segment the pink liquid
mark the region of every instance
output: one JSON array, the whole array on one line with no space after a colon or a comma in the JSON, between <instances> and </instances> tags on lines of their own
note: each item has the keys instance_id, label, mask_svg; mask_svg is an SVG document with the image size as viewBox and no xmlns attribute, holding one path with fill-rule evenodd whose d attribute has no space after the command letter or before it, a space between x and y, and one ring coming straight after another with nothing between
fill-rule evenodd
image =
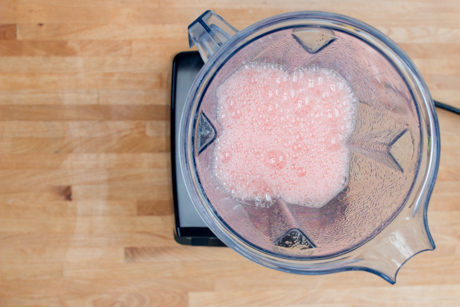
<instances>
[{"instance_id":1,"label":"pink liquid","mask_svg":"<svg viewBox=\"0 0 460 307\"><path fill-rule=\"evenodd\" d=\"M353 131L358 101L347 82L334 71L316 68L302 69L290 73L273 64L250 64L237 71L217 89L218 107L218 120L223 128L222 133L216 142L213 172L229 194L240 200L253 200L261 204L272 201L279 197L288 203L321 208L342 190L347 180L350 155L345 142Z\"/></svg>"}]
</instances>

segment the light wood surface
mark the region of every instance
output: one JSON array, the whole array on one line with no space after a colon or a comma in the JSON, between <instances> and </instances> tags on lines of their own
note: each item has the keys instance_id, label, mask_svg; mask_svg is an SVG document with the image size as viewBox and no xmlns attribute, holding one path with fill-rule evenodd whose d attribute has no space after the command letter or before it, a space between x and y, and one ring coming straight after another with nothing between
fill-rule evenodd
<instances>
[{"instance_id":1,"label":"light wood surface","mask_svg":"<svg viewBox=\"0 0 460 307\"><path fill-rule=\"evenodd\" d=\"M150 0L0 0L0 233L1 263L0 306L349 306L460 306L460 117L438 109L442 140L441 165L435 190L430 205L428 218L437 249L433 252L421 253L402 267L394 287L370 273L352 272L321 276L298 276L279 272L254 264L227 248L190 247L178 245L173 239L173 229L169 144L169 119L171 63L175 53L187 50L187 26L206 9L213 9L238 29L275 14L298 10L326 10L348 15L373 25L394 39L415 62L428 84L434 98L460 108L460 2L456 0L376 1L352 0L295 1L203 0L182 1Z\"/></svg>"}]
</instances>

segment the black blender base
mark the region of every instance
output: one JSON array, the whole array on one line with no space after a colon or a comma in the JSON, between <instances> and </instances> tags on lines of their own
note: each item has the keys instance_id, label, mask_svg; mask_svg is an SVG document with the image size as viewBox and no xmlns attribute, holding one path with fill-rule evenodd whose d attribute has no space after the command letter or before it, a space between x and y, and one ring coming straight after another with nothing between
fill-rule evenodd
<instances>
[{"instance_id":1,"label":"black blender base","mask_svg":"<svg viewBox=\"0 0 460 307\"><path fill-rule=\"evenodd\" d=\"M179 166L179 158L177 150L178 142L177 138L179 130L179 125L186 98L193 82L196 76L204 64L198 52L194 51L191 52L183 52L176 55L173 61L171 101L171 153L172 179L175 222L174 238L179 244L197 246L226 246L212 232L206 225L197 212L187 192L183 178L182 172Z\"/></svg>"},{"instance_id":2,"label":"black blender base","mask_svg":"<svg viewBox=\"0 0 460 307\"><path fill-rule=\"evenodd\" d=\"M175 231L174 235L175 241L182 245L203 246L212 246L225 247L226 245L215 236L209 228L195 227L180 228L175 230L179 233L178 235ZM189 235L184 234L189 232Z\"/></svg>"}]
</instances>

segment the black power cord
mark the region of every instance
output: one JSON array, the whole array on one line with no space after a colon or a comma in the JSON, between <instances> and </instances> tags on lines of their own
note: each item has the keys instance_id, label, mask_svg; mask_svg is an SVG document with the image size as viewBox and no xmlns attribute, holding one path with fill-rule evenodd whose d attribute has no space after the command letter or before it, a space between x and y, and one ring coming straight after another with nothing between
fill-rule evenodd
<instances>
[{"instance_id":1,"label":"black power cord","mask_svg":"<svg viewBox=\"0 0 460 307\"><path fill-rule=\"evenodd\" d=\"M436 107L444 109L457 114L460 115L460 109L454 107L443 103L438 101L433 100Z\"/></svg>"}]
</instances>

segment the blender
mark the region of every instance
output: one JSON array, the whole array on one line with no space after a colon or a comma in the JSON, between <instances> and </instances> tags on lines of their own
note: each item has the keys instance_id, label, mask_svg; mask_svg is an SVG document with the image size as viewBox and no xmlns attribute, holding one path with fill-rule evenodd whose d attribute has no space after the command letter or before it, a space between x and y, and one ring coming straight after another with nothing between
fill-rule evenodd
<instances>
[{"instance_id":1,"label":"blender","mask_svg":"<svg viewBox=\"0 0 460 307\"><path fill-rule=\"evenodd\" d=\"M273 269L297 274L322 274L353 270L369 271L394 284L399 268L415 254L436 248L428 228L427 208L438 170L440 154L439 128L433 102L427 87L416 67L404 52L386 36L363 22L338 14L310 11L281 14L256 23L239 32L214 12L208 10L189 26L189 46L196 45L205 64L198 74L188 94L179 125L178 157L186 190L197 211L205 223L222 242L250 260ZM213 173L213 161L217 141L224 131L217 117L217 89L237 71L250 63L282 66L288 73L312 67L334 71L347 81L359 101L354 130L346 142L350 155L348 177L341 191L322 207L311 207L284 201L281 197L269 201L243 202L231 195Z\"/></svg>"}]
</instances>

